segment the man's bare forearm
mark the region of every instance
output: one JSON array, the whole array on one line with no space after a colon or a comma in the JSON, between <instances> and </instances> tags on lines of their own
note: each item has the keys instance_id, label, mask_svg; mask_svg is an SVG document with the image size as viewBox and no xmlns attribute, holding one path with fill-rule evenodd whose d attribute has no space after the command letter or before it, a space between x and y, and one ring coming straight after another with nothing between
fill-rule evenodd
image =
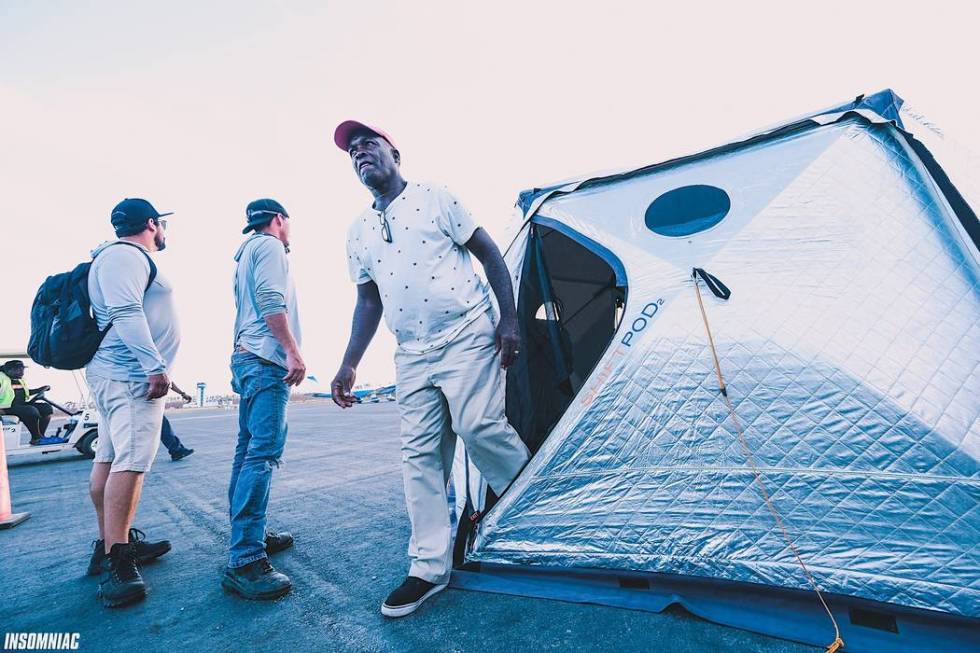
<instances>
[{"instance_id":1,"label":"man's bare forearm","mask_svg":"<svg viewBox=\"0 0 980 653\"><path fill-rule=\"evenodd\" d=\"M299 348L289 328L286 313L280 313L272 315L267 315L264 319L273 335L281 345L285 351L287 355L299 355Z\"/></svg>"},{"instance_id":2,"label":"man's bare forearm","mask_svg":"<svg viewBox=\"0 0 980 653\"><path fill-rule=\"evenodd\" d=\"M192 396L180 389L174 382L171 381L170 389L174 392L185 398Z\"/></svg>"},{"instance_id":3,"label":"man's bare forearm","mask_svg":"<svg viewBox=\"0 0 980 653\"><path fill-rule=\"evenodd\" d=\"M352 327L350 339L341 364L356 369L378 328L383 311L383 306L380 302L367 301L359 299L355 307L352 322Z\"/></svg>"},{"instance_id":4,"label":"man's bare forearm","mask_svg":"<svg viewBox=\"0 0 980 653\"><path fill-rule=\"evenodd\" d=\"M488 281L499 305L502 320L509 320L516 319L516 310L512 286L508 270L500 254L496 251L496 256L490 256L484 267Z\"/></svg>"},{"instance_id":5,"label":"man's bare forearm","mask_svg":"<svg viewBox=\"0 0 980 653\"><path fill-rule=\"evenodd\" d=\"M516 320L516 308L510 275L499 249L489 235L480 227L465 245L483 265L488 281L499 305L501 321Z\"/></svg>"}]
</instances>

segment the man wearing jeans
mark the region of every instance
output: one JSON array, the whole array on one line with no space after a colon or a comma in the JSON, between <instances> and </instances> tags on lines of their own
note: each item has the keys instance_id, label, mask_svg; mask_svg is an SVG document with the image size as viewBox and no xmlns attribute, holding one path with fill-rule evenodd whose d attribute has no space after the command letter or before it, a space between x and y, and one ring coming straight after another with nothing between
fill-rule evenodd
<instances>
[{"instance_id":1,"label":"man wearing jeans","mask_svg":"<svg viewBox=\"0 0 980 653\"><path fill-rule=\"evenodd\" d=\"M161 442L168 451L173 462L178 461L194 453L194 449L188 448L184 445L175 433L169 420L164 416L162 425ZM172 381L170 389L174 392L181 396L185 403L192 402L192 397L177 386Z\"/></svg>"},{"instance_id":2,"label":"man wearing jeans","mask_svg":"<svg viewBox=\"0 0 980 653\"><path fill-rule=\"evenodd\" d=\"M240 247L235 257L237 264L234 281L237 314L234 331L234 348L231 363L233 389L240 395L239 414L239 433L229 485L231 536L229 561L221 582L223 587L248 599L263 600L275 599L289 592L291 584L289 577L271 567L267 555L292 545L292 536L266 530L266 512L274 467L278 467L287 436L286 411L291 385L298 385L305 377L305 365L300 353L301 336L296 296L287 258L289 247L289 216L281 204L270 198L252 201L246 209L246 226L242 233L254 232Z\"/></svg>"},{"instance_id":3,"label":"man wearing jeans","mask_svg":"<svg viewBox=\"0 0 980 653\"><path fill-rule=\"evenodd\" d=\"M335 130L335 144L348 153L357 176L375 197L372 206L355 219L348 232L347 247L349 271L358 293L350 342L332 386L333 400L344 409L354 404L351 393L357 366L377 328L382 312L399 345L396 355L397 399L400 408L404 489L412 530L409 546L410 569L406 580L389 594L380 609L386 617L402 617L415 611L424 601L446 587L452 569L451 521L447 504L447 487L457 436L464 441L469 456L498 496L507 488L528 460L529 451L504 416L504 372L518 353L519 339L511 279L496 244L477 224L455 196L438 185L406 182L400 174L400 153L383 131L349 120ZM495 322L487 286L473 270L471 255L481 262L500 308L500 320Z\"/></svg>"},{"instance_id":4,"label":"man wearing jeans","mask_svg":"<svg viewBox=\"0 0 980 653\"><path fill-rule=\"evenodd\" d=\"M164 416L162 423L161 442L167 450L171 457L172 463L181 460L194 453L194 449L188 448L183 444L175 433L169 420Z\"/></svg>"}]
</instances>

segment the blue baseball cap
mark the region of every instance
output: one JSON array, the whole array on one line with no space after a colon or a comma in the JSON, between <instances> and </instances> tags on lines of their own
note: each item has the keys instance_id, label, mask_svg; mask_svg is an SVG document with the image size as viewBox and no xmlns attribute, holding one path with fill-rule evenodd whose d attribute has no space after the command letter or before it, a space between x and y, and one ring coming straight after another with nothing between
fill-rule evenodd
<instances>
[{"instance_id":1,"label":"blue baseball cap","mask_svg":"<svg viewBox=\"0 0 980 653\"><path fill-rule=\"evenodd\" d=\"M270 198L264 198L250 202L246 208L246 226L243 230L243 234L246 234L257 227L262 226L268 223L274 218L276 214L281 214L288 219L289 215L283 206L275 200Z\"/></svg>"},{"instance_id":2,"label":"blue baseball cap","mask_svg":"<svg viewBox=\"0 0 980 653\"><path fill-rule=\"evenodd\" d=\"M111 214L111 223L118 236L132 235L141 232L145 227L147 220L152 219L157 219L173 214L172 212L164 213L159 213L147 200L138 198L126 198L115 206Z\"/></svg>"}]
</instances>

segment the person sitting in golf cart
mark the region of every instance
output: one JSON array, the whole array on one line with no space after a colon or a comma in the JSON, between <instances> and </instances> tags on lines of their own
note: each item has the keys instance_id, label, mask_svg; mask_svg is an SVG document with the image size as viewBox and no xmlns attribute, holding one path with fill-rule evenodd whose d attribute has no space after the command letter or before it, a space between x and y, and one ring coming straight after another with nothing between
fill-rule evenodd
<instances>
[{"instance_id":1,"label":"person sitting in golf cart","mask_svg":"<svg viewBox=\"0 0 980 653\"><path fill-rule=\"evenodd\" d=\"M31 389L24 378L25 364L20 360L11 360L0 366L0 413L15 416L25 425L31 436L30 445L39 445L52 418L53 409L49 404L43 401L39 395L51 389L49 385Z\"/></svg>"}]
</instances>

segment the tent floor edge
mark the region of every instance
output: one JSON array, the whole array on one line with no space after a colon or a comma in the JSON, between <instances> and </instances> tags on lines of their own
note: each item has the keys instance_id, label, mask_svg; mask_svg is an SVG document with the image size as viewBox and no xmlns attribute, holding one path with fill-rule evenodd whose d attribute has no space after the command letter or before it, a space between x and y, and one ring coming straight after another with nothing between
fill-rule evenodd
<instances>
[{"instance_id":1,"label":"tent floor edge","mask_svg":"<svg viewBox=\"0 0 980 653\"><path fill-rule=\"evenodd\" d=\"M454 569L450 586L455 589L605 606L656 613L675 605L708 622L770 637L826 649L828 638L826 616L813 602L811 590L771 587L739 582L641 572L577 568L539 567L474 561L463 568ZM937 641L943 642L944 653L972 653L980 649L980 617L968 617L832 594L827 596L828 604L840 624L848 652L905 653L912 650L932 651ZM871 624L854 616L863 610L872 612L889 623ZM469 568L470 564L480 564L479 570Z\"/></svg>"}]
</instances>

